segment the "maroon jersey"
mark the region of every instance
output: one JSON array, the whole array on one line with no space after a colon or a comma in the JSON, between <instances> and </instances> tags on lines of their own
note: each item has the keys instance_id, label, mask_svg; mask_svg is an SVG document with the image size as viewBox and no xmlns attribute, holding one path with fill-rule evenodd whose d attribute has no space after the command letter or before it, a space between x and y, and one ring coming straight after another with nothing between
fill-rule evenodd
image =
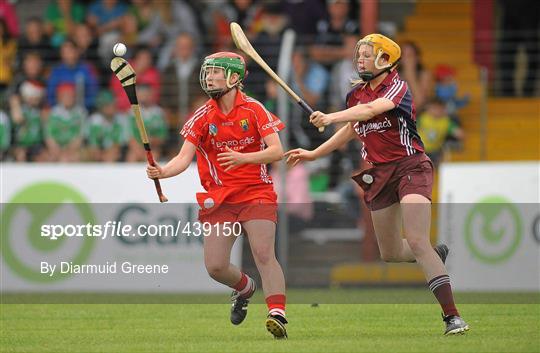
<instances>
[{"instance_id":1,"label":"maroon jersey","mask_svg":"<svg viewBox=\"0 0 540 353\"><path fill-rule=\"evenodd\" d=\"M353 126L363 144L362 151L362 157L369 162L376 164L394 161L410 155L424 151L423 144L416 128L416 113L411 93L406 82L401 79L396 71L392 71L373 91L369 84L360 84L354 87L348 94L346 100L347 108L360 104L368 103L380 98L386 98L394 102L395 108L378 115L367 121L356 122Z\"/></svg>"}]
</instances>

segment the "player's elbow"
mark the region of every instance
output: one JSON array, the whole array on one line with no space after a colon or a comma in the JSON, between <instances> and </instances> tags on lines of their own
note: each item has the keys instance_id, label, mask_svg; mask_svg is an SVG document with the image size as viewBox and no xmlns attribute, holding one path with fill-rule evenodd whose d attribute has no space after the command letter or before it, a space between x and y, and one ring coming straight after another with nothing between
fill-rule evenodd
<instances>
[{"instance_id":1,"label":"player's elbow","mask_svg":"<svg viewBox=\"0 0 540 353\"><path fill-rule=\"evenodd\" d=\"M362 117L362 120L369 120L376 116L377 114L375 108L372 104L366 104L365 107L365 111Z\"/></svg>"},{"instance_id":2,"label":"player's elbow","mask_svg":"<svg viewBox=\"0 0 540 353\"><path fill-rule=\"evenodd\" d=\"M281 160L283 158L284 150L283 152L283 148L280 143L279 145L272 146L272 152L270 157L271 159L270 163Z\"/></svg>"}]
</instances>

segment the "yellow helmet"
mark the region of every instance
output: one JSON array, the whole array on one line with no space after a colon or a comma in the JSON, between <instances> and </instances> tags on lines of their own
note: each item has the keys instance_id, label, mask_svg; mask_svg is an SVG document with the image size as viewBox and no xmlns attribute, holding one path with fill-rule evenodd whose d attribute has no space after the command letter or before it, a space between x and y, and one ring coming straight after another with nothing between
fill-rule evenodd
<instances>
[{"instance_id":1,"label":"yellow helmet","mask_svg":"<svg viewBox=\"0 0 540 353\"><path fill-rule=\"evenodd\" d=\"M378 69L393 69L399 60L401 56L401 50L398 44L389 38L383 35L374 33L367 35L359 41L356 45L355 51L354 66L356 67L358 56L359 47L364 44L372 46L375 57L374 65ZM384 65L379 65L379 60L385 53L388 57L388 64Z\"/></svg>"}]
</instances>

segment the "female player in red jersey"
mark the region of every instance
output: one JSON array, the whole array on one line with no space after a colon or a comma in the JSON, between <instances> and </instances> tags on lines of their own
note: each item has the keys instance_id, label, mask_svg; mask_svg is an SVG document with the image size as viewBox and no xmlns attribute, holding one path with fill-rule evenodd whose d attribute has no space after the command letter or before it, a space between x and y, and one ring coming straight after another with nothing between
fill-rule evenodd
<instances>
[{"instance_id":1,"label":"female player in red jersey","mask_svg":"<svg viewBox=\"0 0 540 353\"><path fill-rule=\"evenodd\" d=\"M433 165L424 152L423 144L416 130L414 103L406 82L402 81L395 69L401 54L400 48L395 42L380 34L370 34L357 43L354 55L354 66L360 78L346 97L347 109L329 114L316 111L309 118L316 127L326 126L333 123L348 123L314 151L295 149L287 152L288 162L294 165L302 160L311 161L326 155L358 136L363 143L362 157L374 166L353 177L364 191L364 198L371 211L375 231L382 259L388 262L419 262L429 286L443 309L443 319L446 325L445 335L465 332L469 327L459 315L454 303L449 277L444 264L449 249L443 244L432 249L429 239L431 212L431 200ZM400 235L402 223L405 239Z\"/></svg>"},{"instance_id":2,"label":"female player in red jersey","mask_svg":"<svg viewBox=\"0 0 540 353\"><path fill-rule=\"evenodd\" d=\"M197 200L200 206L199 221L224 227L212 227L212 233L204 238L204 256L206 269L213 279L234 289L232 296L231 322L237 326L246 318L248 301L255 291L255 282L230 262L230 253L236 237L226 235L225 222L240 223L249 240L255 262L260 274L269 312L266 322L267 330L277 338L286 338L285 297L285 284L283 272L276 258L274 249L277 214L277 197L265 165L283 158L283 149L277 132L285 127L276 116L266 110L261 103L242 92L242 82L246 74L245 62L242 56L228 52L219 52L206 57L200 70L200 85L211 98L190 117L180 133L186 139L179 153L164 166L147 167L148 178L166 178L178 175L188 168L195 154L201 183L206 192L197 194Z\"/></svg>"}]
</instances>

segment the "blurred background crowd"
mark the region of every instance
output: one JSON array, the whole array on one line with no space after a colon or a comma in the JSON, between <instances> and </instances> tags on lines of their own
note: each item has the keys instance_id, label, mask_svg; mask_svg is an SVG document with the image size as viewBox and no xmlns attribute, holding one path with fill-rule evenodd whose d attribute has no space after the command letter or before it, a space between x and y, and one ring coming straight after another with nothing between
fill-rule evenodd
<instances>
[{"instance_id":1,"label":"blurred background crowd","mask_svg":"<svg viewBox=\"0 0 540 353\"><path fill-rule=\"evenodd\" d=\"M184 0L78 0L26 0L12 1L0 0L0 146L3 161L32 162L143 161L144 155L127 99L119 82L109 69L113 44L120 41L128 46L126 57L137 72L138 94L151 143L158 159L166 159L177 153L181 142L178 132L190 114L207 100L199 84L199 69L204 56L213 52L234 49L228 28L230 21L236 21L244 28L255 48L271 67L276 68L283 31L291 27L297 34L288 83L314 108L327 112L343 109L353 71L351 58L355 44L364 33L360 33L361 2L353 0L286 0L279 1L235 0L196 1ZM466 71L455 58L463 48L447 48L446 55L450 60L431 61L426 65L421 49L424 40L400 35L407 23L405 14L414 15L415 2L379 1L378 7L377 31L397 39L402 49L402 58L398 69L402 78L407 81L415 100L419 129L429 154L436 163L445 158L447 151L460 150L468 133L460 113L475 97L461 87L460 70ZM539 20L538 1L494 1L495 32L500 43L490 45L496 52L488 89L490 95L517 96L538 96ZM310 168L312 192L339 187L339 176L346 176L359 165L358 144L352 145ZM257 65L249 61L244 90L275 113L278 88ZM293 106L289 120L289 146L311 148L318 146L332 131L322 135L308 123L305 114ZM524 67L523 80L515 83L516 66ZM525 59L520 61L515 55L522 52Z\"/></svg>"}]
</instances>

